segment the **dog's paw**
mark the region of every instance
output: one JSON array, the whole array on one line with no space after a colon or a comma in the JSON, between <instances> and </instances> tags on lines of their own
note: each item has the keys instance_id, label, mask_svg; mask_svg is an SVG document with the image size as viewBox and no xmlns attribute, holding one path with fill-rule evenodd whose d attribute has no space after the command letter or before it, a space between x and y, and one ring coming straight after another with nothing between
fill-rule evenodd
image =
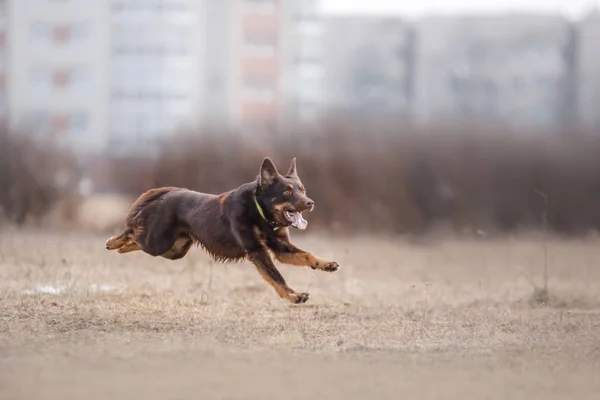
<instances>
[{"instance_id":1,"label":"dog's paw","mask_svg":"<svg viewBox=\"0 0 600 400\"><path fill-rule=\"evenodd\" d=\"M113 250L117 248L116 246L115 248L113 241L114 241L113 238L109 238L105 243L105 248L108 250Z\"/></svg>"},{"instance_id":2,"label":"dog's paw","mask_svg":"<svg viewBox=\"0 0 600 400\"><path fill-rule=\"evenodd\" d=\"M327 272L334 272L338 270L339 268L339 264L336 262L329 262L324 265L323 270Z\"/></svg>"},{"instance_id":3,"label":"dog's paw","mask_svg":"<svg viewBox=\"0 0 600 400\"><path fill-rule=\"evenodd\" d=\"M300 304L305 303L307 302L309 298L309 294L307 293L296 293L291 296L291 301L296 304Z\"/></svg>"}]
</instances>

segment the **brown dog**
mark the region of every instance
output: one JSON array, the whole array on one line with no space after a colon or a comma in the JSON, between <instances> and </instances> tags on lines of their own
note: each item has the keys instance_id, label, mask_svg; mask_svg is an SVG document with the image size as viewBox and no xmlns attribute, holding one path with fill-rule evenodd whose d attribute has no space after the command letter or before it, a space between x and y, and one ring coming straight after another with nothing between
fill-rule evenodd
<instances>
[{"instance_id":1,"label":"brown dog","mask_svg":"<svg viewBox=\"0 0 600 400\"><path fill-rule=\"evenodd\" d=\"M309 267L329 272L338 271L338 263L321 259L291 244L287 227L304 230L308 225L302 216L302 211L312 211L315 203L308 197L296 170L296 158L292 160L291 167L285 176L280 175L270 158L265 158L262 163L257 180L242 185L236 189L219 195L201 193L182 188L168 187L152 189L142 194L133 204L126 218L126 226L124 232L107 240L105 248L123 253L141 250L153 256L160 256L172 260L180 259L186 255L193 243L200 244L216 261L236 261L247 259L255 265L264 279L271 284L279 296L293 303L305 303L308 299L308 293L297 293L288 286L271 259L269 251L282 263Z\"/></svg>"}]
</instances>

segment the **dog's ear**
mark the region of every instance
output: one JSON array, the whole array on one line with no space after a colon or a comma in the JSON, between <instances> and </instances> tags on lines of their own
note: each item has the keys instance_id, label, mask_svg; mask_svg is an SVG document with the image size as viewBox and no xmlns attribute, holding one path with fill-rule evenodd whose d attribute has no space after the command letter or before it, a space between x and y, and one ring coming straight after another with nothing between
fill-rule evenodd
<instances>
[{"instance_id":1,"label":"dog's ear","mask_svg":"<svg viewBox=\"0 0 600 400\"><path fill-rule=\"evenodd\" d=\"M260 170L260 186L268 186L272 184L275 180L279 174L274 164L269 157L265 157L262 163Z\"/></svg>"},{"instance_id":2,"label":"dog's ear","mask_svg":"<svg viewBox=\"0 0 600 400\"><path fill-rule=\"evenodd\" d=\"M295 156L292 160L291 165L288 172L287 171L286 177L298 177L296 167L296 159Z\"/></svg>"}]
</instances>

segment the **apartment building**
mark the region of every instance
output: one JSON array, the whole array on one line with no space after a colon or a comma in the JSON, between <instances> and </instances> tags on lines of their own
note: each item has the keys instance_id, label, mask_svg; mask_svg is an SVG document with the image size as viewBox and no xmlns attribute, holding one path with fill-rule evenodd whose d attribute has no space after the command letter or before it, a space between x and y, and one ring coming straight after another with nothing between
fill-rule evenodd
<instances>
[{"instance_id":1,"label":"apartment building","mask_svg":"<svg viewBox=\"0 0 600 400\"><path fill-rule=\"evenodd\" d=\"M324 61L324 32L323 20L320 14L318 0L306 0L300 1L286 0L284 10L284 15L281 21L282 25L282 50L281 58L284 70L282 86L283 95L285 100L282 113L282 120L292 123L296 122L305 123L314 122L320 116L323 107L324 95L323 85L325 76Z\"/></svg>"},{"instance_id":2,"label":"apartment building","mask_svg":"<svg viewBox=\"0 0 600 400\"><path fill-rule=\"evenodd\" d=\"M578 62L578 86L577 90L578 96L578 116L580 121L584 126L596 129L600 129L600 112L598 112L598 105L600 102L600 11L596 8L582 20L579 27L578 44L579 55Z\"/></svg>"},{"instance_id":3,"label":"apartment building","mask_svg":"<svg viewBox=\"0 0 600 400\"><path fill-rule=\"evenodd\" d=\"M205 62L203 56L206 33L202 24L205 2L192 0L110 0L110 39L109 62L110 67L109 128L109 146L112 153L127 153L133 150L154 152L166 136L180 130L198 127L201 122L204 99L203 95Z\"/></svg>"},{"instance_id":4,"label":"apartment building","mask_svg":"<svg viewBox=\"0 0 600 400\"><path fill-rule=\"evenodd\" d=\"M203 58L205 39L201 21L205 6L204 1L184 0L19 0L6 1L10 43L4 56L1 43L5 36L0 33L0 75L3 71L1 62L8 60L6 71L10 76L6 92L9 99L9 122L14 127L23 127L43 137L52 137L56 142L82 154L110 152L116 154L142 150L150 152L156 150L164 136L179 129L198 126L203 116L204 81Z\"/></svg>"},{"instance_id":5,"label":"apartment building","mask_svg":"<svg viewBox=\"0 0 600 400\"><path fill-rule=\"evenodd\" d=\"M273 124L277 122L283 101L280 83L282 78L281 47L282 39L281 20L284 10L284 4L282 0L237 0L237 6L235 18L237 28L234 47L235 60L233 65L235 77L235 85L233 103L233 120L247 129L260 129Z\"/></svg>"},{"instance_id":6,"label":"apartment building","mask_svg":"<svg viewBox=\"0 0 600 400\"><path fill-rule=\"evenodd\" d=\"M51 137L57 144L78 151L89 153L105 151L107 145L108 119L109 77L107 66L109 60L108 3L104 1L16 0L5 2L4 35L0 38L4 43L8 34L10 44L2 53L3 72L11 78L2 82L9 100L7 112L9 122L14 128L25 127L46 138Z\"/></svg>"},{"instance_id":7,"label":"apartment building","mask_svg":"<svg viewBox=\"0 0 600 400\"><path fill-rule=\"evenodd\" d=\"M232 124L234 112L238 107L234 107L237 91L237 79L239 63L237 53L240 30L236 16L237 16L240 3L236 0L225 1L221 0L205 0L205 8L202 23L203 27L204 47L202 58L204 65L204 80L203 87L205 100L202 112L202 125L210 127L219 127Z\"/></svg>"},{"instance_id":8,"label":"apartment building","mask_svg":"<svg viewBox=\"0 0 600 400\"><path fill-rule=\"evenodd\" d=\"M361 16L336 16L325 19L325 45L328 52L324 62L325 70L325 78L323 84L325 95L324 106L327 112L346 113L362 116L404 116L409 114L411 105L413 73L411 56L413 43L410 27L403 19L395 17Z\"/></svg>"},{"instance_id":9,"label":"apartment building","mask_svg":"<svg viewBox=\"0 0 600 400\"><path fill-rule=\"evenodd\" d=\"M219 0L208 0L206 12L206 54L207 82L205 88L211 101L206 104L205 120L214 124L218 121L237 126L247 131L266 129L287 120L311 120L316 117L321 95L322 67L321 34L317 0L231 0L226 2Z\"/></svg>"},{"instance_id":10,"label":"apartment building","mask_svg":"<svg viewBox=\"0 0 600 400\"><path fill-rule=\"evenodd\" d=\"M415 55L416 80L415 115L419 121L430 122L437 120L460 119L490 123L508 123L514 125L551 126L559 122L564 96L565 82L569 69L564 57L566 48L570 41L570 25L566 19L559 16L515 14L488 16L440 17L425 18L417 23Z\"/></svg>"},{"instance_id":11,"label":"apartment building","mask_svg":"<svg viewBox=\"0 0 600 400\"><path fill-rule=\"evenodd\" d=\"M5 122L7 115L7 72L8 68L7 63L7 41L7 0L0 0L0 121Z\"/></svg>"},{"instance_id":12,"label":"apartment building","mask_svg":"<svg viewBox=\"0 0 600 400\"><path fill-rule=\"evenodd\" d=\"M9 107L0 100L0 116L4 108L13 127L24 127L44 137L52 137L82 154L109 152L113 154L127 154L133 151L153 152L174 132L210 125L233 125L249 130L269 127L287 118L314 118L320 106L322 70L320 66L322 53L316 0L17 0L0 0L0 99L10 98ZM1 85L3 73L11 76L4 92ZM11 46L2 50L8 34ZM6 4L6 19L2 11L2 4Z\"/></svg>"}]
</instances>

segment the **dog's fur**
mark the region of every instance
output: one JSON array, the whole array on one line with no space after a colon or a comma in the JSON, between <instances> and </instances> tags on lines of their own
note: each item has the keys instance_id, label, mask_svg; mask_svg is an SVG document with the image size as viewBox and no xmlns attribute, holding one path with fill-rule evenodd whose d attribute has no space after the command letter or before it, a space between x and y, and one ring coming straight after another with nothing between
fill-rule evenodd
<instances>
[{"instance_id":1,"label":"dog's fur","mask_svg":"<svg viewBox=\"0 0 600 400\"><path fill-rule=\"evenodd\" d=\"M308 299L308 293L297 293L288 286L271 259L269 251L282 263L298 266L305 266L329 272L338 271L338 263L321 259L294 246L290 241L288 229L292 224L286 216L286 210L294 212L312 211L315 203L308 197L296 170L296 158L293 159L288 173L284 176L279 174L273 162L267 157L263 160L257 179L228 192L217 195L201 193L182 188L168 187L152 189L142 194L133 204L127 215L124 232L107 240L105 248L123 253L140 250L150 255L175 260L183 258L194 243L200 244L216 261L238 261L246 259L254 264L263 278L273 287L279 296L293 303L305 303Z\"/></svg>"}]
</instances>

